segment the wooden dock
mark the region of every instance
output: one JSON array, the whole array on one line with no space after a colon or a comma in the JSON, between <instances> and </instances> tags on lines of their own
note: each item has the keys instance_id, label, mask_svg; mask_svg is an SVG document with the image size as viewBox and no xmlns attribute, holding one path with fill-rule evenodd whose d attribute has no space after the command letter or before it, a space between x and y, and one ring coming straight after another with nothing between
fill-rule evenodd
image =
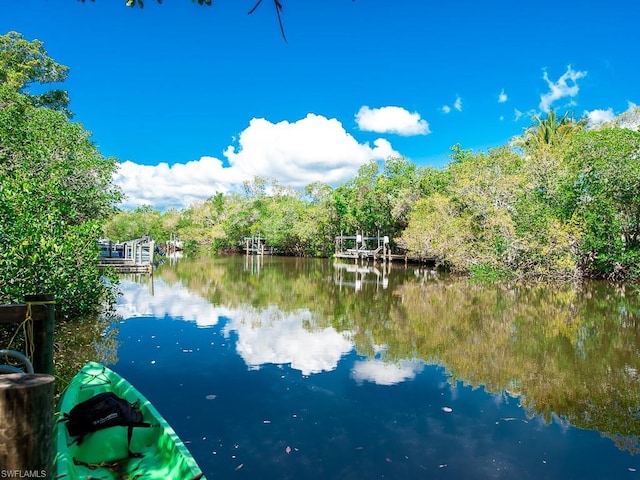
<instances>
[{"instance_id":1,"label":"wooden dock","mask_svg":"<svg viewBox=\"0 0 640 480\"><path fill-rule=\"evenodd\" d=\"M137 263L131 259L119 258L100 258L98 265L101 268L107 268L112 267L118 273L141 273L148 274L152 272L152 264L148 262L144 263Z\"/></svg>"},{"instance_id":2,"label":"wooden dock","mask_svg":"<svg viewBox=\"0 0 640 480\"><path fill-rule=\"evenodd\" d=\"M267 246L266 238L262 237L260 235L252 237L246 237L243 239L244 245L244 250L247 255L274 255L276 252L274 248Z\"/></svg>"},{"instance_id":3,"label":"wooden dock","mask_svg":"<svg viewBox=\"0 0 640 480\"><path fill-rule=\"evenodd\" d=\"M436 259L432 257L409 255L406 253L392 253L390 237L386 236L379 236L371 237L358 234L354 236L344 236L342 235L335 237L335 249L334 258L343 259L352 259L356 262L369 260L387 262L398 261L403 261L406 263L418 263L432 265L436 265Z\"/></svg>"},{"instance_id":4,"label":"wooden dock","mask_svg":"<svg viewBox=\"0 0 640 480\"><path fill-rule=\"evenodd\" d=\"M101 268L113 268L118 273L143 273L148 274L152 273L155 247L155 241L149 237L147 236L141 238L118 243L114 243L109 240L102 240L98 242L101 248L101 253L98 265Z\"/></svg>"},{"instance_id":5,"label":"wooden dock","mask_svg":"<svg viewBox=\"0 0 640 480\"><path fill-rule=\"evenodd\" d=\"M369 259L387 261L391 261L392 259L390 240L388 236L382 236L370 237L358 234L354 236L348 236L340 235L335 238L335 249L334 258L350 259L359 260Z\"/></svg>"}]
</instances>

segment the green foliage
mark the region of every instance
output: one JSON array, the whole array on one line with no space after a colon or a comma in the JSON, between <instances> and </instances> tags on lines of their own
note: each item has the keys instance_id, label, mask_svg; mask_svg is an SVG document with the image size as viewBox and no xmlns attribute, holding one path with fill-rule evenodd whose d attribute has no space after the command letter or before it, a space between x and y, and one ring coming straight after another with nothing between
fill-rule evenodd
<instances>
[{"instance_id":1,"label":"green foliage","mask_svg":"<svg viewBox=\"0 0 640 480\"><path fill-rule=\"evenodd\" d=\"M120 211L116 214L110 217L103 227L103 236L117 242L125 241L140 238L146 235L150 236L157 242L164 242L169 239L171 232L166 229L164 223L164 217L171 217L171 211L164 216L158 211L149 206L141 206L132 211Z\"/></svg>"},{"instance_id":2,"label":"green foliage","mask_svg":"<svg viewBox=\"0 0 640 480\"><path fill-rule=\"evenodd\" d=\"M587 132L575 136L565 154L566 169L559 181L558 211L562 218L577 225L582 235L582 241L579 247L582 266L587 274L593 276L603 276L614 279L638 276L638 260L640 243L640 133L622 128L606 128Z\"/></svg>"},{"instance_id":3,"label":"green foliage","mask_svg":"<svg viewBox=\"0 0 640 480\"><path fill-rule=\"evenodd\" d=\"M33 84L44 84L56 82L62 82L66 79L69 68L58 63L49 57L43 47L43 43L37 40L31 41L25 40L22 34L12 31L0 37L0 85L8 86L10 90L23 94L31 101L34 106L42 106L61 111L70 116L70 112L67 110L69 99L66 92L61 90L51 90L38 95L28 94L27 89Z\"/></svg>"},{"instance_id":4,"label":"green foliage","mask_svg":"<svg viewBox=\"0 0 640 480\"><path fill-rule=\"evenodd\" d=\"M96 244L103 219L110 213L113 204L120 200L120 193L111 183L116 167L116 160L104 158L90 140L90 134L79 124L70 122L67 114L38 104L32 96L22 92L32 82L60 81L66 76L66 68L49 59L40 42L28 42L20 35L13 32L0 37L0 180L0 302L19 302L24 294L48 293L56 295L62 316L78 316L99 310L110 293L97 267L98 251Z\"/></svg>"},{"instance_id":5,"label":"green foliage","mask_svg":"<svg viewBox=\"0 0 640 480\"><path fill-rule=\"evenodd\" d=\"M473 238L468 217L461 215L451 198L441 194L435 194L424 199L419 200L415 205L407 226L402 235L401 240L406 246L408 250L422 257L434 257L438 263L459 271L465 271L469 265L468 251L473 249L471 244Z\"/></svg>"},{"instance_id":6,"label":"green foliage","mask_svg":"<svg viewBox=\"0 0 640 480\"><path fill-rule=\"evenodd\" d=\"M455 146L452 150L452 161L441 175L434 178L446 179L446 186L433 190L415 204L409 223L402 237L409 249L422 255L431 256L455 271L468 272L478 278L489 278L513 275L538 278L543 277L574 276L576 268L576 258L571 247L571 229L558 220L532 174L531 163L536 160L523 157L506 147L497 148L485 153L475 154Z\"/></svg>"},{"instance_id":7,"label":"green foliage","mask_svg":"<svg viewBox=\"0 0 640 480\"><path fill-rule=\"evenodd\" d=\"M478 154L463 150L457 145L452 148L452 161L442 173L427 172L436 182L420 183L424 198L414 204L409 223L402 237L409 249L421 255L432 255L455 271L467 271L477 276L486 272L508 271L520 276L536 278L574 278L578 276L603 277L614 279L638 277L640 251L640 133L613 126L594 131L585 131L583 124L565 116L558 120L552 111L546 119L534 118L537 124L526 130L524 137L512 143L524 149L523 156L505 147Z\"/></svg>"},{"instance_id":8,"label":"green foliage","mask_svg":"<svg viewBox=\"0 0 640 480\"><path fill-rule=\"evenodd\" d=\"M513 277L513 273L504 270L498 269L492 266L482 264L484 265L470 265L469 272L471 276L471 281L475 282L486 283L503 281L508 280Z\"/></svg>"}]
</instances>

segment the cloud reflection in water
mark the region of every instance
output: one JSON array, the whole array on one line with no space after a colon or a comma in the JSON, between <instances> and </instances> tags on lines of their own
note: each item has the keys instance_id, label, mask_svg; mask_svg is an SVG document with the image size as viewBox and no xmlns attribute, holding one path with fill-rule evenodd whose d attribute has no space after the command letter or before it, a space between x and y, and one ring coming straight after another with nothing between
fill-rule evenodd
<instances>
[{"instance_id":1,"label":"cloud reflection in water","mask_svg":"<svg viewBox=\"0 0 640 480\"><path fill-rule=\"evenodd\" d=\"M237 307L215 306L205 299L193 293L180 282L169 285L160 278L154 278L152 286L124 278L120 282L121 295L116 306L117 313L124 319L147 317L163 318L167 317L196 323L198 327L213 327L219 324L220 318L228 319L221 332L230 339L233 331L237 335L236 350L249 369L258 369L267 364L288 365L305 376L335 370L342 357L353 351L354 345L349 332L338 332L332 327L314 328L313 312L305 309L288 312L282 311L276 305L258 309L249 305ZM391 385L414 379L424 368L423 362L408 360L389 363L378 358L355 361L350 377L358 383L370 382L382 385Z\"/></svg>"},{"instance_id":2,"label":"cloud reflection in water","mask_svg":"<svg viewBox=\"0 0 640 480\"><path fill-rule=\"evenodd\" d=\"M334 328L330 327L315 330L304 325L313 325L312 313L307 310L299 310L292 312L283 312L273 305L263 309L256 309L249 307L238 311L224 329L225 337L233 330L238 334L237 351L250 368L259 368L264 364L290 364L291 368L299 370L305 375L334 370L342 356L353 350L353 344L346 334L337 332Z\"/></svg>"}]
</instances>

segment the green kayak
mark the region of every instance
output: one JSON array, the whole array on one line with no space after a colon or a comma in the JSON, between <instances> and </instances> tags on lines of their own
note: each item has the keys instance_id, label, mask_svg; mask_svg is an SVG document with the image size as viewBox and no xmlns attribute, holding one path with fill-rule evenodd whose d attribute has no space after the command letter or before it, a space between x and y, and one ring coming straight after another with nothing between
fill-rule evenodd
<instances>
[{"instance_id":1,"label":"green kayak","mask_svg":"<svg viewBox=\"0 0 640 480\"><path fill-rule=\"evenodd\" d=\"M54 429L54 436L57 446L54 458L54 474L51 478L68 480L85 479L136 479L191 480L204 479L202 472L186 447L171 427L150 402L126 380L113 371L99 363L88 362L75 376L63 394L58 404ZM74 407L97 396L104 396L106 392L111 392L128 403L135 405L142 415L143 426L112 426L89 433L79 439L69 434L69 428L65 419Z\"/></svg>"}]
</instances>

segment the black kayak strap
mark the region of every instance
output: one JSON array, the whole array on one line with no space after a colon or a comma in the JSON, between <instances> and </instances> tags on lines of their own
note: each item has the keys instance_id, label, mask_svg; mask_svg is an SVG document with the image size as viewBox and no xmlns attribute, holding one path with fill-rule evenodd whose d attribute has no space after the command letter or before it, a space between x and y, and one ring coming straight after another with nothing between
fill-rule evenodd
<instances>
[{"instance_id":1,"label":"black kayak strap","mask_svg":"<svg viewBox=\"0 0 640 480\"><path fill-rule=\"evenodd\" d=\"M129 457L131 457L138 458L143 456L144 455L140 453L136 453L132 452L130 446L134 427L151 427L151 424L144 422L139 422L139 423L128 425L127 438L128 444L127 449L128 447L128 453Z\"/></svg>"}]
</instances>

